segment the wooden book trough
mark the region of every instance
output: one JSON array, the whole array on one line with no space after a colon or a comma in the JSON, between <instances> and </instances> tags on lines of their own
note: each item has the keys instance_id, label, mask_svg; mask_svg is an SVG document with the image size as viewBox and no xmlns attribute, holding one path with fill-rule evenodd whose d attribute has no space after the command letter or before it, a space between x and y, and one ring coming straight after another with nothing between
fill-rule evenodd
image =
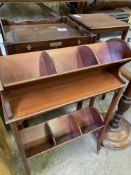
<instances>
[{"instance_id":1,"label":"wooden book trough","mask_svg":"<svg viewBox=\"0 0 131 175\"><path fill-rule=\"evenodd\" d=\"M19 54L1 57L0 62L0 73L1 79L5 87L6 86L16 84L27 83L31 81L41 81L41 79L50 78L54 79L56 76L61 77L61 75L68 75L76 72L84 72L87 70L93 71L93 69L96 70L107 67L115 67L111 65L118 65L122 64L127 61L130 61L131 51L130 47L128 46L126 42L117 38L113 38L115 39L110 39L103 43L90 44L81 46L73 47L69 47L65 48L42 51Z\"/></svg>"},{"instance_id":2,"label":"wooden book trough","mask_svg":"<svg viewBox=\"0 0 131 175\"><path fill-rule=\"evenodd\" d=\"M84 134L95 131L99 129L103 128L104 124L103 123L103 119L99 112L94 108L87 107L87 108L79 110L76 112L71 113L49 121L47 123L43 123L38 125L27 128L21 130L20 133L26 154L28 158L40 153L51 149L55 147L70 141Z\"/></svg>"},{"instance_id":3,"label":"wooden book trough","mask_svg":"<svg viewBox=\"0 0 131 175\"><path fill-rule=\"evenodd\" d=\"M71 20L70 18L66 17L62 17L60 18L48 19L37 21L28 21L20 22L18 23L6 20L5 19L1 20L0 25L3 41L4 47L5 45L6 54L10 55L11 54L28 52L33 51L57 48L61 47L65 47L83 44L94 43L96 39L96 35L88 32L88 31L76 23Z\"/></svg>"},{"instance_id":4,"label":"wooden book trough","mask_svg":"<svg viewBox=\"0 0 131 175\"><path fill-rule=\"evenodd\" d=\"M29 173L29 169L25 158L30 158L43 152L54 148L87 133L100 130L97 142L97 150L99 150L101 145L104 133L111 119L112 113L117 103L122 91L126 84L122 81L118 75L118 70L121 65L131 60L131 49L126 43L126 42L120 39L111 39L106 42L72 47L63 48L34 52L5 56L1 57L0 62L0 74L2 82L0 87L1 91L2 104L6 123L10 124L20 151L23 162L27 172ZM51 120L45 122L38 125L30 126L19 130L18 123L33 117L39 117L39 115L63 106L84 100L84 99L91 98L110 91L115 91L115 93L112 100L105 118L103 119L102 117L96 109L90 106Z\"/></svg>"}]
</instances>

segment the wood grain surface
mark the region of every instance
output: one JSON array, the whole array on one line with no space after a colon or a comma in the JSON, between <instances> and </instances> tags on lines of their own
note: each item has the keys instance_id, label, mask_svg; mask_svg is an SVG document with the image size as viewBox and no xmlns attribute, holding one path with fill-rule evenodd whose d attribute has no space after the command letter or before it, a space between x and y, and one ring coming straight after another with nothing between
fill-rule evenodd
<instances>
[{"instance_id":1,"label":"wood grain surface","mask_svg":"<svg viewBox=\"0 0 131 175\"><path fill-rule=\"evenodd\" d=\"M116 39L111 39L106 42L102 43L88 44L89 45L69 47L57 49L45 50L47 51L34 52L19 54L12 55L8 56L4 56L0 60L0 74L2 81L4 85L12 83L18 83L22 81L26 81L35 79L39 79L41 77L46 77L50 75L55 75L82 69L82 68L86 68L97 65L99 66L103 66L105 64L112 63L118 61L118 62L122 60L126 62L127 59L131 57L131 50L130 48L125 41L115 38Z\"/></svg>"},{"instance_id":2,"label":"wood grain surface","mask_svg":"<svg viewBox=\"0 0 131 175\"><path fill-rule=\"evenodd\" d=\"M54 77L51 82L46 79L41 84L37 84L25 87L21 87L10 90L9 89L6 93L10 103L13 114L13 119L18 119L22 117L31 116L40 112L45 112L64 105L67 104L85 99L89 97L97 95L114 89L114 90L118 88L125 86L124 85L119 79L112 74L105 70L100 70L96 71L96 70L77 74L74 76L70 75L68 76ZM91 82L93 83L88 83Z\"/></svg>"},{"instance_id":3,"label":"wood grain surface","mask_svg":"<svg viewBox=\"0 0 131 175\"><path fill-rule=\"evenodd\" d=\"M32 51L36 51L38 50L55 48L64 47L75 45L85 44L90 43L94 43L96 39L96 35L88 32L89 31L85 29L81 26L67 17L56 18L52 19L45 19L37 21L31 21L17 22L9 21L4 19L0 21L1 30L4 43L7 54L11 55L11 54L28 52Z\"/></svg>"},{"instance_id":4,"label":"wood grain surface","mask_svg":"<svg viewBox=\"0 0 131 175\"><path fill-rule=\"evenodd\" d=\"M98 13L94 14L82 14L70 15L71 17L72 18L78 21L84 25L90 28L91 29L98 29L109 28L122 27L126 27L130 26L128 24L117 19L106 14L102 13Z\"/></svg>"}]
</instances>

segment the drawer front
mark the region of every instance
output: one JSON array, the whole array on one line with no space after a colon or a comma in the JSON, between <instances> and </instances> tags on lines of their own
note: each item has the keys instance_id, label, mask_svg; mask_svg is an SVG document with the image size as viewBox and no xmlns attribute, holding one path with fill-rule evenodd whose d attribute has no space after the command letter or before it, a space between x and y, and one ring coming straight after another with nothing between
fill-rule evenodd
<instances>
[{"instance_id":1,"label":"drawer front","mask_svg":"<svg viewBox=\"0 0 131 175\"><path fill-rule=\"evenodd\" d=\"M84 35L84 37L68 39L61 40L49 41L36 42L30 43L26 43L10 44L5 44L6 51L8 55L19 53L23 53L35 51L47 50L50 49L66 47L73 46L81 45L86 44L94 43L96 41L96 37L94 35L93 37L87 36L85 37Z\"/></svg>"}]
</instances>

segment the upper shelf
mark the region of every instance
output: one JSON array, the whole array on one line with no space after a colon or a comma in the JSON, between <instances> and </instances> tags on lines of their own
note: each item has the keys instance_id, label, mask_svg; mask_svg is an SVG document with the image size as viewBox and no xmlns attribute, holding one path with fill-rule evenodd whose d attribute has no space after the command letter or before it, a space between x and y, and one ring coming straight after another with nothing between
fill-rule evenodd
<instances>
[{"instance_id":1,"label":"upper shelf","mask_svg":"<svg viewBox=\"0 0 131 175\"><path fill-rule=\"evenodd\" d=\"M120 39L111 39L106 42L102 43L89 44L87 45L71 47L56 49L49 50L38 52L34 52L4 56L0 60L0 74L4 87L9 86L13 84L19 84L23 82L26 82L36 80L43 78L47 78L53 76L57 76L63 74L69 73L75 71L97 67L101 67L105 65L115 64L119 64L123 62L123 63L131 60L131 51L129 47L126 43L126 42Z\"/></svg>"}]
</instances>

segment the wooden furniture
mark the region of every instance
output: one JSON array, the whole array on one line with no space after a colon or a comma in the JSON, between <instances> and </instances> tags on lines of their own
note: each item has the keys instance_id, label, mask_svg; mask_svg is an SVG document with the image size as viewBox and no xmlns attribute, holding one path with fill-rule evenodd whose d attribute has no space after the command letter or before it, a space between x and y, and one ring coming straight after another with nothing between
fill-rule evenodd
<instances>
[{"instance_id":1,"label":"wooden furniture","mask_svg":"<svg viewBox=\"0 0 131 175\"><path fill-rule=\"evenodd\" d=\"M83 25L83 27L84 27L90 31L96 33L98 37L99 40L101 34L104 33L111 32L122 31L122 35L121 38L124 39L125 39L129 28L129 26L128 24L117 19L115 19L115 18L103 13L97 13L93 14L78 14L70 15L71 19L78 23Z\"/></svg>"},{"instance_id":2,"label":"wooden furniture","mask_svg":"<svg viewBox=\"0 0 131 175\"><path fill-rule=\"evenodd\" d=\"M0 173L3 175L13 175L13 173L8 161L5 156L2 149L0 147Z\"/></svg>"},{"instance_id":3,"label":"wooden furniture","mask_svg":"<svg viewBox=\"0 0 131 175\"><path fill-rule=\"evenodd\" d=\"M130 144L131 146L131 125L128 121L123 118L124 113L128 110L131 104L131 67L131 62L128 63L121 67L119 71L121 75L129 81L126 89L119 101L118 106L118 108L113 116L113 118L109 126L109 128L106 132L103 142L104 145L111 148L116 149L120 149L128 147Z\"/></svg>"},{"instance_id":4,"label":"wooden furniture","mask_svg":"<svg viewBox=\"0 0 131 175\"><path fill-rule=\"evenodd\" d=\"M6 51L6 54L11 55L9 54L22 53L32 51L42 50L63 47L78 45L83 44L94 43L96 39L96 35L92 33L90 33L85 29L81 26L67 17L60 17L58 18L46 19L38 21L29 21L19 22L19 23L6 20L1 20L0 25L2 35L3 39L3 43Z\"/></svg>"},{"instance_id":5,"label":"wooden furniture","mask_svg":"<svg viewBox=\"0 0 131 175\"><path fill-rule=\"evenodd\" d=\"M9 164L9 160L11 156L11 150L9 142L9 137L4 125L2 120L1 119L0 117L0 174L7 175L13 175L11 168Z\"/></svg>"},{"instance_id":6,"label":"wooden furniture","mask_svg":"<svg viewBox=\"0 0 131 175\"><path fill-rule=\"evenodd\" d=\"M112 113L120 96L125 84L119 77L117 74L118 69L120 65L130 60L128 57L121 60L117 57L113 60L112 59L105 61L108 57L104 57L102 63L95 54L95 48L100 45L98 44L81 46L77 47L63 48L43 51L41 52L32 52L23 54L19 54L2 57L4 59L0 59L0 75L2 80L1 89L1 95L4 114L5 122L11 126L14 135L23 161L26 172L29 175L30 171L26 160L43 152L54 148L81 136L81 135L100 130L97 142L97 151L99 151L103 140L104 133L111 119ZM40 113L42 114L60 107L105 93L110 91L115 91L115 93L112 100L105 118L103 119L100 113L95 108L90 106L51 120L48 120L43 123L21 129L18 125L20 121L26 120L34 117L38 118ZM23 64L27 70L27 76L21 77L21 72L23 75ZM29 79L27 78L30 71L33 71L33 76ZM37 69L32 67L34 60L37 62ZM27 67L26 58L30 59ZM21 78L17 79L16 75ZM39 69L39 75L37 74Z\"/></svg>"},{"instance_id":7,"label":"wooden furniture","mask_svg":"<svg viewBox=\"0 0 131 175\"><path fill-rule=\"evenodd\" d=\"M1 137L0 142L0 148L2 153L5 157L10 158L11 154L11 149L9 143L9 137L4 125L2 120L0 117L0 139Z\"/></svg>"}]
</instances>

